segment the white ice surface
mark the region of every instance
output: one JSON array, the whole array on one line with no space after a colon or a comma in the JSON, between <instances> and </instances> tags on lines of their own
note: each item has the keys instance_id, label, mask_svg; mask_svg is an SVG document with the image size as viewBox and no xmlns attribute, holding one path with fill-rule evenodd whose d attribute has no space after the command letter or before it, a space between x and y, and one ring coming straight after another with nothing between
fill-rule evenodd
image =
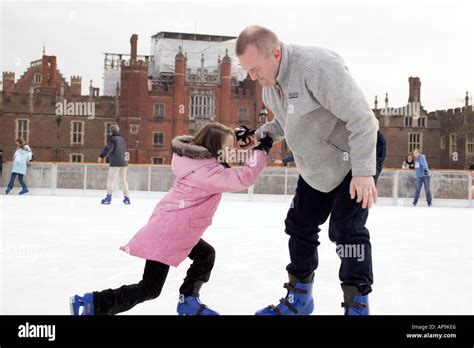
<instances>
[{"instance_id":1,"label":"white ice surface","mask_svg":"<svg viewBox=\"0 0 474 348\"><path fill-rule=\"evenodd\" d=\"M101 206L97 197L20 196L16 195L0 196L0 223L1 243L0 314L69 314L68 299L72 294L117 287L139 281L143 270L144 260L130 256L119 250L147 220L157 201L153 199L132 199L132 205L125 207L117 197L110 206ZM376 206L371 211L367 226L371 232L375 281L370 299L372 314L473 314L473 209L459 208ZM285 268L288 261L287 236L284 232L284 221L291 197L284 202L244 202L225 198L204 238L214 246L217 252L216 264L209 283L204 285L201 295L203 302L225 314L253 314L255 310L275 302L285 294L282 284L287 280ZM320 232L319 267L316 273L314 293L316 304L315 314L340 314L341 292L338 277L339 259L335 252L335 245L328 240L326 223ZM158 299L137 305L126 314L175 314L179 287L189 264L186 260L179 268L171 269L162 293Z\"/></svg>"}]
</instances>

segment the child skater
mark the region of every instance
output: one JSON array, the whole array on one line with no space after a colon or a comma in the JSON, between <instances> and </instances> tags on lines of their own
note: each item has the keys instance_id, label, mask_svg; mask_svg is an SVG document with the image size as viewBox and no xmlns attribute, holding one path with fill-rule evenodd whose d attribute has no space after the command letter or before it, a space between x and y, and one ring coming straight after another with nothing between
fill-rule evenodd
<instances>
[{"instance_id":1,"label":"child skater","mask_svg":"<svg viewBox=\"0 0 474 348\"><path fill-rule=\"evenodd\" d=\"M26 175L27 169L27 164L32 158L32 153L29 147L22 138L17 138L16 141L17 148L13 156L13 160L12 164L10 181L5 192L8 195L13 188L15 180L17 175L22 189L19 193L21 195L28 193L29 191L23 179Z\"/></svg>"},{"instance_id":2,"label":"child skater","mask_svg":"<svg viewBox=\"0 0 474 348\"><path fill-rule=\"evenodd\" d=\"M209 123L201 128L194 136L179 136L172 140L172 169L176 177L174 185L162 200L158 203L147 224L121 249L132 255L146 259L142 280L136 284L124 285L119 288L87 293L82 296L76 295L70 298L71 313L75 315L112 315L129 310L136 304L159 297L171 265L177 267L187 256L193 261L179 290L180 294L177 310L179 315L219 315L219 313L202 304L199 298L199 292L202 285L209 280L210 274L214 265L215 249L200 237L211 223L223 192L233 192L240 191L252 185L257 179L267 162L267 155L274 141L268 136L262 139L259 143L253 138L255 150L242 168L233 170L228 164L228 150L233 148L236 138L233 130L219 123ZM237 129L237 141L240 136Z\"/></svg>"}]
</instances>

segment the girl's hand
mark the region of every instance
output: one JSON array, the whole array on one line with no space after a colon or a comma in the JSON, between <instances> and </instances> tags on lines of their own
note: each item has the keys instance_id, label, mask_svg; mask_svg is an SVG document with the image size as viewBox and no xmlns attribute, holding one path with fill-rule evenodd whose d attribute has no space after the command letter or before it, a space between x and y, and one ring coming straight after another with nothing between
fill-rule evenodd
<instances>
[{"instance_id":1,"label":"girl's hand","mask_svg":"<svg viewBox=\"0 0 474 348\"><path fill-rule=\"evenodd\" d=\"M256 139L255 134L255 130L249 129L249 128L245 126L241 126L239 127L234 129L234 130L237 140L238 147L241 149L248 149L257 145L255 143Z\"/></svg>"}]
</instances>

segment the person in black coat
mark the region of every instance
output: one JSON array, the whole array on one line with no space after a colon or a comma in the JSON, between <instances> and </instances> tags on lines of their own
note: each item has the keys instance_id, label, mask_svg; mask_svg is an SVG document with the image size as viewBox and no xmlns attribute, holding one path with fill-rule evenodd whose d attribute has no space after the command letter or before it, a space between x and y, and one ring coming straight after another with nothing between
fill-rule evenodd
<instances>
[{"instance_id":1,"label":"person in black coat","mask_svg":"<svg viewBox=\"0 0 474 348\"><path fill-rule=\"evenodd\" d=\"M415 167L414 159L412 154L409 154L406 158L402 165L402 169L414 169Z\"/></svg>"},{"instance_id":2,"label":"person in black coat","mask_svg":"<svg viewBox=\"0 0 474 348\"><path fill-rule=\"evenodd\" d=\"M111 127L111 134L108 139L107 144L100 154L98 160L99 164L102 162L103 158L108 157L109 161L109 170L107 180L107 196L100 202L103 204L110 204L115 183L117 176L119 177L121 188L124 196L123 203L130 204L128 185L126 179L126 174L127 170L129 153L127 151L127 145L125 140L119 133L119 128L116 124Z\"/></svg>"}]
</instances>

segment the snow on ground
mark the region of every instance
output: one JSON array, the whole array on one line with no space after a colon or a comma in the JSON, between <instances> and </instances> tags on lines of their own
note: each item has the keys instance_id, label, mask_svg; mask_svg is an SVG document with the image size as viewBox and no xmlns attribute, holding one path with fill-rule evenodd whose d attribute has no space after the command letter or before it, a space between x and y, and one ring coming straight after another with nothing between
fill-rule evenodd
<instances>
[{"instance_id":1,"label":"snow on ground","mask_svg":"<svg viewBox=\"0 0 474 348\"><path fill-rule=\"evenodd\" d=\"M0 223L1 243L0 314L69 314L68 298L73 294L119 286L140 281L145 261L131 256L119 250L148 219L156 203L157 199L134 199L131 206L125 206L116 198L110 206L100 206L98 197L20 196L0 196ZM370 298L372 314L473 314L473 210L464 208L377 206L371 210L368 225L372 239L375 284ZM253 314L255 310L275 302L285 294L282 284L288 280L284 269L288 261L287 236L284 232L284 221L291 197L283 202L252 201L237 201L227 196L222 203L204 238L214 246L217 252L216 264L209 283L203 287L201 297L203 302L225 314ZM335 252L335 245L328 240L326 223L320 233L320 264L316 274L314 294L316 302L315 314L340 314L342 297L338 279L339 259ZM179 287L189 264L186 260L179 268L171 270L161 296L157 299L138 305L126 314L175 314Z\"/></svg>"}]
</instances>

